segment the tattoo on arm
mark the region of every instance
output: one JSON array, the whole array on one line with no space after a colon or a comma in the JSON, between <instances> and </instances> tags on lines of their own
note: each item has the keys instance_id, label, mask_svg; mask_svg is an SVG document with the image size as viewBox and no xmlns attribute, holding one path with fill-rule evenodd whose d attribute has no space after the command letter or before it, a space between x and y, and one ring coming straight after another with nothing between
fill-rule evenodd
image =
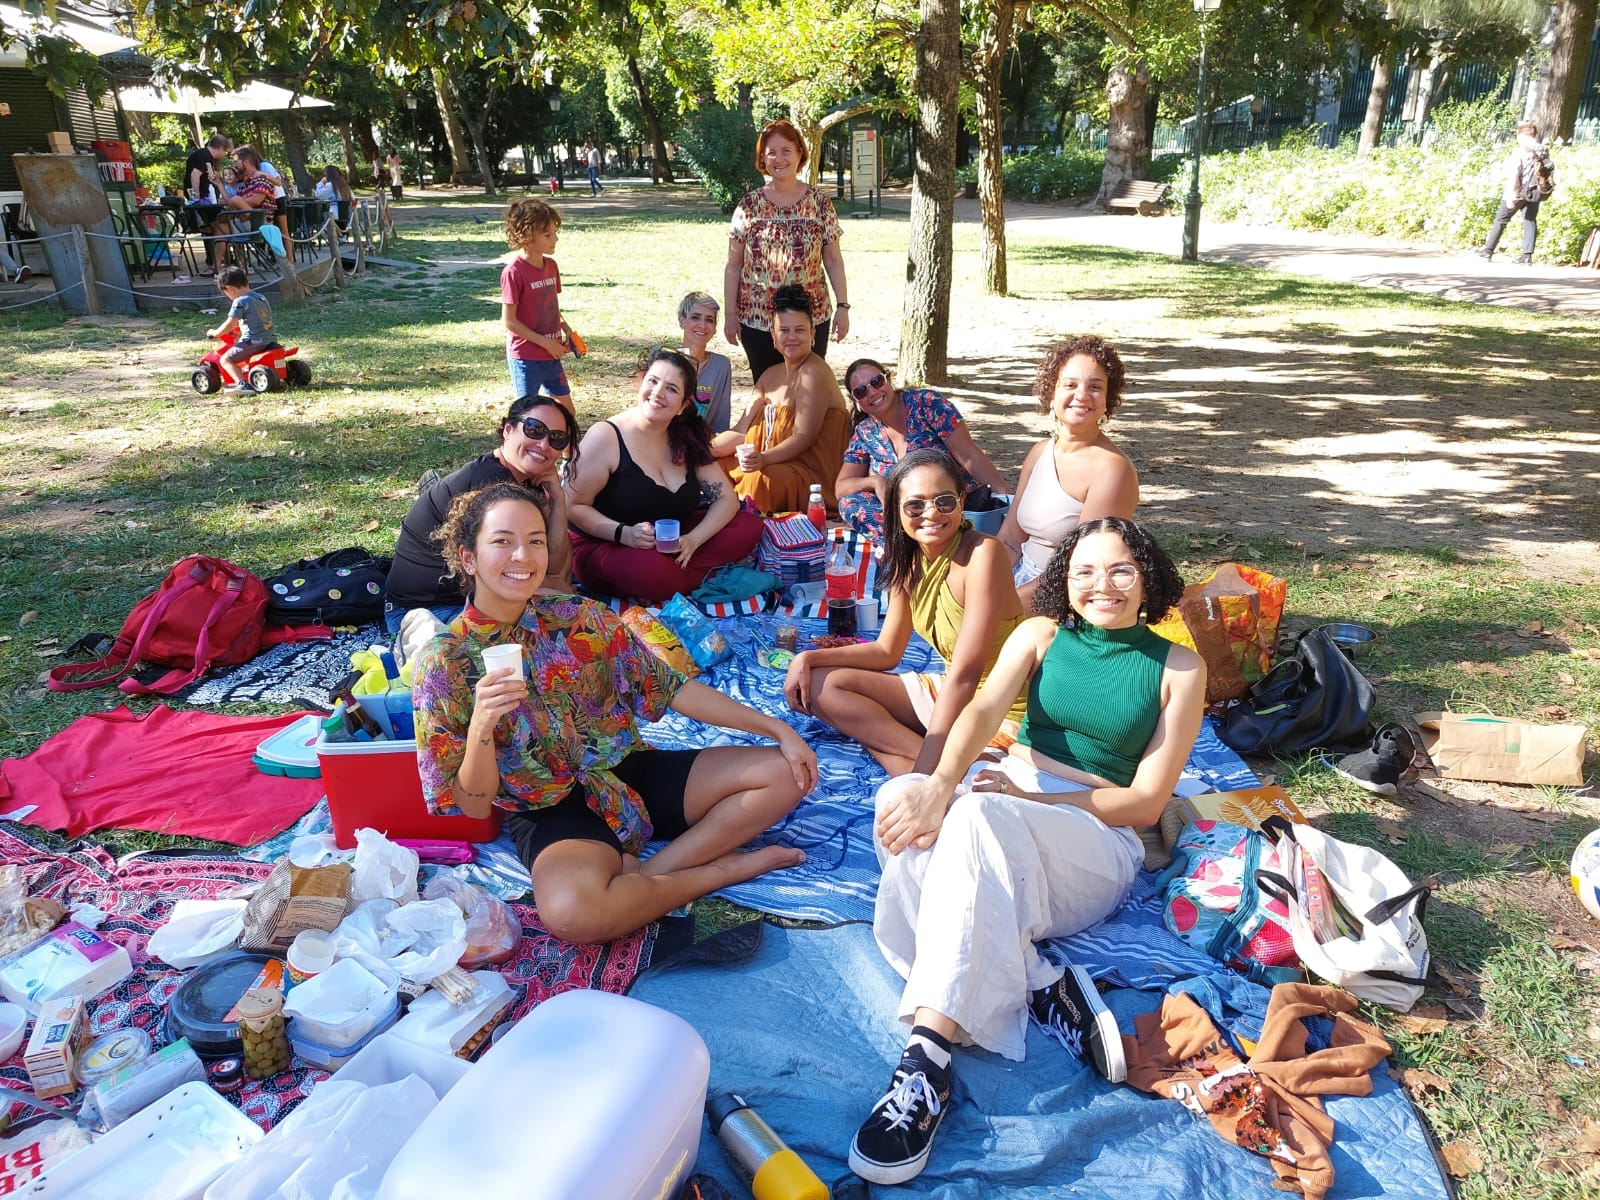
<instances>
[{"instance_id":1,"label":"tattoo on arm","mask_svg":"<svg viewBox=\"0 0 1600 1200\"><path fill-rule=\"evenodd\" d=\"M719 500L724 490L724 484L718 480L711 482L702 482L701 487L702 494L713 503Z\"/></svg>"}]
</instances>

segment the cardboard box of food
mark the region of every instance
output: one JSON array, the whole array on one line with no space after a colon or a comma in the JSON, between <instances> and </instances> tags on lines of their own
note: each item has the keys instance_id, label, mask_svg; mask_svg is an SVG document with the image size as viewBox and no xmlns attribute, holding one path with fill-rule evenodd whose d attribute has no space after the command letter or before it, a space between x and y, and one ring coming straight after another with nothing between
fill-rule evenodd
<instances>
[{"instance_id":1,"label":"cardboard box of food","mask_svg":"<svg viewBox=\"0 0 1600 1200\"><path fill-rule=\"evenodd\" d=\"M84 998L78 995L70 995L46 1001L42 1004L24 1055L24 1064L37 1096L47 1098L69 1094L78 1090L73 1068L88 1038Z\"/></svg>"},{"instance_id":2,"label":"cardboard box of food","mask_svg":"<svg viewBox=\"0 0 1600 1200\"><path fill-rule=\"evenodd\" d=\"M70 154L75 153L70 133L63 131L51 131L46 134L49 152L57 154Z\"/></svg>"}]
</instances>

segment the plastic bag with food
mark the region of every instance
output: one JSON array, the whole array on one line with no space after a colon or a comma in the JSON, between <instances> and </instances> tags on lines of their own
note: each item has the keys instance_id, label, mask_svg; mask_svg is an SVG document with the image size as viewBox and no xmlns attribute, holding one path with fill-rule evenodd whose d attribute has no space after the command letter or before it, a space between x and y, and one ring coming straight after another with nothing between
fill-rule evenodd
<instances>
[{"instance_id":1,"label":"plastic bag with food","mask_svg":"<svg viewBox=\"0 0 1600 1200\"><path fill-rule=\"evenodd\" d=\"M504 963L514 956L522 936L520 923L510 906L493 894L448 872L439 872L426 886L422 895L428 900L450 899L459 907L465 918L467 947L458 964L468 970Z\"/></svg>"}]
</instances>

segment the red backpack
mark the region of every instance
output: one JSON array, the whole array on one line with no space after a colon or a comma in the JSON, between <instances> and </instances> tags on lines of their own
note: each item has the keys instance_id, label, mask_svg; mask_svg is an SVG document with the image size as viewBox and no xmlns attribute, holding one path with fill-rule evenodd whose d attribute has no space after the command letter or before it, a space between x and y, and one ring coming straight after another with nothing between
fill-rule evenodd
<instances>
[{"instance_id":1,"label":"red backpack","mask_svg":"<svg viewBox=\"0 0 1600 1200\"><path fill-rule=\"evenodd\" d=\"M196 554L174 564L158 589L140 600L127 617L109 652L92 662L61 665L50 669L47 687L53 691L81 690L116 682L120 690L131 695L169 695L197 679L214 666L241 664L255 657L261 645L268 595L264 583L251 572L221 559ZM140 663L174 668L148 684L130 677Z\"/></svg>"}]
</instances>

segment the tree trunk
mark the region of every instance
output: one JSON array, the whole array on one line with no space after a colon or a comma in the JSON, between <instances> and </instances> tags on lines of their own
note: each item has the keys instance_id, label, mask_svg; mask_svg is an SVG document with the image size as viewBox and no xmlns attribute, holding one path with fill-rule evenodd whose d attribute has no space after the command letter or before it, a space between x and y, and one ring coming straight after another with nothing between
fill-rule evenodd
<instances>
[{"instance_id":1,"label":"tree trunk","mask_svg":"<svg viewBox=\"0 0 1600 1200\"><path fill-rule=\"evenodd\" d=\"M1552 6L1554 18L1554 37L1544 74L1542 94L1529 118L1538 126L1540 139L1547 143L1559 139L1570 140L1574 131L1578 105L1596 20L1597 0L1557 0Z\"/></svg>"},{"instance_id":2,"label":"tree trunk","mask_svg":"<svg viewBox=\"0 0 1600 1200\"><path fill-rule=\"evenodd\" d=\"M384 156L377 140L374 135L370 119L362 118L354 123L353 131L367 163L378 165L373 185L382 189L385 183L380 168Z\"/></svg>"},{"instance_id":3,"label":"tree trunk","mask_svg":"<svg viewBox=\"0 0 1600 1200\"><path fill-rule=\"evenodd\" d=\"M1358 146L1358 156L1365 156L1380 145L1385 113L1391 93L1397 55L1393 52L1386 52L1375 57L1367 109Z\"/></svg>"},{"instance_id":4,"label":"tree trunk","mask_svg":"<svg viewBox=\"0 0 1600 1200\"><path fill-rule=\"evenodd\" d=\"M952 228L954 197L954 156L960 62L960 0L919 0L920 23L915 41L915 92L918 104L906 287L903 296L899 361L901 381L939 385L947 382L949 317L952 276Z\"/></svg>"},{"instance_id":5,"label":"tree trunk","mask_svg":"<svg viewBox=\"0 0 1600 1200\"><path fill-rule=\"evenodd\" d=\"M984 27L972 57L973 85L976 100L979 132L978 185L981 219L981 259L984 291L1004 297L1008 291L1005 226L1003 167L1003 117L1000 86L1002 69L1012 41L1014 10L1011 0L988 0Z\"/></svg>"},{"instance_id":6,"label":"tree trunk","mask_svg":"<svg viewBox=\"0 0 1600 1200\"><path fill-rule=\"evenodd\" d=\"M457 101L447 73L441 68L434 68L432 74L436 103L442 116L442 121L451 157L451 167L450 184L461 184L463 173L469 169L468 149L459 118Z\"/></svg>"},{"instance_id":7,"label":"tree trunk","mask_svg":"<svg viewBox=\"0 0 1600 1200\"><path fill-rule=\"evenodd\" d=\"M311 195L314 181L308 173L305 158L305 147L298 123L299 114L286 111L279 117L278 124L283 135L286 155L290 171L297 190L303 195Z\"/></svg>"},{"instance_id":8,"label":"tree trunk","mask_svg":"<svg viewBox=\"0 0 1600 1200\"><path fill-rule=\"evenodd\" d=\"M1100 189L1094 201L1095 205L1103 207L1121 181L1140 178L1147 166L1149 147L1145 132L1145 104L1149 86L1149 71L1146 63L1139 61L1134 63L1118 63L1108 74L1106 89L1109 112L1106 156Z\"/></svg>"},{"instance_id":9,"label":"tree trunk","mask_svg":"<svg viewBox=\"0 0 1600 1200\"><path fill-rule=\"evenodd\" d=\"M625 59L627 70L645 121L652 149L652 183L673 182L667 150L661 130L660 123L636 56L629 54Z\"/></svg>"},{"instance_id":10,"label":"tree trunk","mask_svg":"<svg viewBox=\"0 0 1600 1200\"><path fill-rule=\"evenodd\" d=\"M355 143L350 122L341 122L340 129L341 142L345 164L345 171L347 179L354 188L357 177L357 159L355 153Z\"/></svg>"},{"instance_id":11,"label":"tree trunk","mask_svg":"<svg viewBox=\"0 0 1600 1200\"><path fill-rule=\"evenodd\" d=\"M478 169L482 175L485 195L493 196L498 194L489 155L484 140L484 132L492 102L492 88L491 100L485 104L481 114L468 113L463 115L463 121L470 139Z\"/></svg>"}]
</instances>

